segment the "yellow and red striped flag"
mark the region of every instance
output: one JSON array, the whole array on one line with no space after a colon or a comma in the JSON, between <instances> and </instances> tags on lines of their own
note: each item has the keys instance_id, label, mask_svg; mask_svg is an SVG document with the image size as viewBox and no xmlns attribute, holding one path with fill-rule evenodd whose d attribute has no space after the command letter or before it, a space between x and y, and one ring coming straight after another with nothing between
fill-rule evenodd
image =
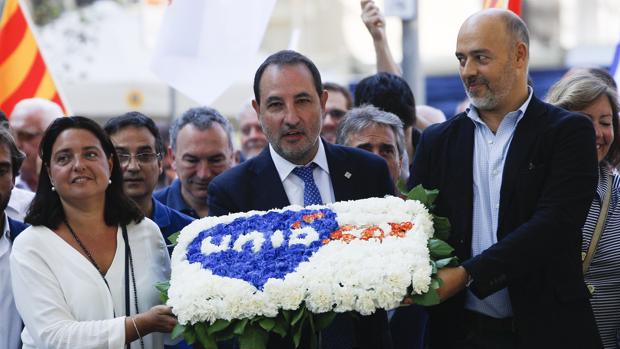
<instances>
[{"instance_id":1,"label":"yellow and red striped flag","mask_svg":"<svg viewBox=\"0 0 620 349\"><path fill-rule=\"evenodd\" d=\"M9 116L16 103L23 99L36 97L48 99L58 104L65 112L67 111L49 71L44 61L24 11L18 0L6 0L0 21L0 108Z\"/></svg>"},{"instance_id":2,"label":"yellow and red striped flag","mask_svg":"<svg viewBox=\"0 0 620 349\"><path fill-rule=\"evenodd\" d=\"M483 8L502 8L510 10L519 16L521 16L521 0L483 0Z\"/></svg>"}]
</instances>

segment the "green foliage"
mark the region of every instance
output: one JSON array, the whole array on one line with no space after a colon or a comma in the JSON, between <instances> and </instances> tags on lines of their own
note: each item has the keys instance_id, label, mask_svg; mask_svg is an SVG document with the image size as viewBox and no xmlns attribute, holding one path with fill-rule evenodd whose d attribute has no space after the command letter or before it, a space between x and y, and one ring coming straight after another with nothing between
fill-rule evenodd
<instances>
[{"instance_id":1,"label":"green foliage","mask_svg":"<svg viewBox=\"0 0 620 349\"><path fill-rule=\"evenodd\" d=\"M175 245L176 247L180 233L180 231L174 233L169 236L168 235L168 239L174 247Z\"/></svg>"},{"instance_id":2,"label":"green foliage","mask_svg":"<svg viewBox=\"0 0 620 349\"><path fill-rule=\"evenodd\" d=\"M186 328L185 326L178 323L177 323L173 329L171 333L171 338L174 339L178 337L184 333Z\"/></svg>"},{"instance_id":3,"label":"green foliage","mask_svg":"<svg viewBox=\"0 0 620 349\"><path fill-rule=\"evenodd\" d=\"M451 256L451 255L454 250L450 245L443 241L438 239L429 239L428 246L431 256L433 260L446 258Z\"/></svg>"},{"instance_id":4,"label":"green foliage","mask_svg":"<svg viewBox=\"0 0 620 349\"><path fill-rule=\"evenodd\" d=\"M170 287L170 283L169 281L165 281L163 282L159 282L155 284L155 288L160 292L160 301L165 305L168 299L168 291Z\"/></svg>"},{"instance_id":5,"label":"green foliage","mask_svg":"<svg viewBox=\"0 0 620 349\"><path fill-rule=\"evenodd\" d=\"M266 349L267 345L268 336L268 332L264 330L259 326L253 325L247 327L243 334L239 338L239 343L240 349Z\"/></svg>"}]
</instances>

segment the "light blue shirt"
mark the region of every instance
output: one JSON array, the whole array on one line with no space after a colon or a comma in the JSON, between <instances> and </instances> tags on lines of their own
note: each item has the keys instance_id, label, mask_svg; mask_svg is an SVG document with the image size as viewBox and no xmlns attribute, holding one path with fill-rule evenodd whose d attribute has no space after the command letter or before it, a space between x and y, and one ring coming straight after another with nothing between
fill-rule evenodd
<instances>
[{"instance_id":1,"label":"light blue shirt","mask_svg":"<svg viewBox=\"0 0 620 349\"><path fill-rule=\"evenodd\" d=\"M474 140L473 169L473 195L472 248L472 256L478 255L497 242L498 219L500 204L500 194L505 161L516 127L523 116L532 97L533 90L528 86L529 95L526 101L520 108L505 115L495 134L489 128L479 115L476 108L471 104L466 115L475 123ZM466 299L465 308L496 318L512 317L512 309L507 288L505 288L481 300L468 290Z\"/></svg>"}]
</instances>

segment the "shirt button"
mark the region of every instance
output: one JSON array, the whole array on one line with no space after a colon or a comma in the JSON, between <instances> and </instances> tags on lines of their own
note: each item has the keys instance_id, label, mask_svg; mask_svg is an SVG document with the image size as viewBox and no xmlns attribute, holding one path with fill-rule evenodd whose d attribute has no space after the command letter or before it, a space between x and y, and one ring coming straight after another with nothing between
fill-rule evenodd
<instances>
[{"instance_id":1,"label":"shirt button","mask_svg":"<svg viewBox=\"0 0 620 349\"><path fill-rule=\"evenodd\" d=\"M594 295L595 291L595 287L593 285L589 285L588 283L587 287L591 295Z\"/></svg>"},{"instance_id":2,"label":"shirt button","mask_svg":"<svg viewBox=\"0 0 620 349\"><path fill-rule=\"evenodd\" d=\"M488 144L493 144L494 142L495 141L492 140L488 141Z\"/></svg>"},{"instance_id":3,"label":"shirt button","mask_svg":"<svg viewBox=\"0 0 620 349\"><path fill-rule=\"evenodd\" d=\"M498 171L497 170L493 170L492 173L493 175L497 175L498 173Z\"/></svg>"},{"instance_id":4,"label":"shirt button","mask_svg":"<svg viewBox=\"0 0 620 349\"><path fill-rule=\"evenodd\" d=\"M498 204L496 204L495 207L497 209L499 209L500 205Z\"/></svg>"}]
</instances>

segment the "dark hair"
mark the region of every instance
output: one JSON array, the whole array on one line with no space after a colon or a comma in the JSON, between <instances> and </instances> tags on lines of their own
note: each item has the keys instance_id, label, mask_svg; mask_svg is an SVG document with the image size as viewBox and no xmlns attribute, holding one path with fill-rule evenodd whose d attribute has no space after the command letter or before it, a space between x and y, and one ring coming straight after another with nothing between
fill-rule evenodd
<instances>
[{"instance_id":1,"label":"dark hair","mask_svg":"<svg viewBox=\"0 0 620 349\"><path fill-rule=\"evenodd\" d=\"M204 130L211 129L215 123L220 125L227 135L228 141L228 145L231 151L233 151L232 136L232 127L228 119L223 116L215 109L202 106L204 107L199 107L191 108L186 111L178 118L174 120L170 128L170 144L173 151L176 151L177 137L180 130L188 124L190 124L200 130Z\"/></svg>"},{"instance_id":2,"label":"dark hair","mask_svg":"<svg viewBox=\"0 0 620 349\"><path fill-rule=\"evenodd\" d=\"M369 104L387 112L393 113L401 119L405 128L414 125L416 120L415 101L413 94L408 84L403 78L389 73L381 72L362 79L358 84L355 90L355 106L358 107L362 105Z\"/></svg>"},{"instance_id":3,"label":"dark hair","mask_svg":"<svg viewBox=\"0 0 620 349\"><path fill-rule=\"evenodd\" d=\"M340 93L345 97L346 103L346 109L348 110L352 108L353 104L353 99L349 90L345 87L341 85L331 82L326 82L324 83L323 84L323 88L328 91L334 91Z\"/></svg>"},{"instance_id":4,"label":"dark hair","mask_svg":"<svg viewBox=\"0 0 620 349\"><path fill-rule=\"evenodd\" d=\"M281 66L303 64L308 68L312 76L316 91L319 97L322 95L323 87L319 71L313 62L305 56L297 52L290 50L282 50L271 55L260 65L255 74L253 87L256 103L260 105L260 92L259 87L262 76L265 70L271 65Z\"/></svg>"},{"instance_id":5,"label":"dark hair","mask_svg":"<svg viewBox=\"0 0 620 349\"><path fill-rule=\"evenodd\" d=\"M602 79L587 70L582 71L576 71L567 75L554 84L549 90L546 99L547 102L570 111L577 111L585 109L602 96L608 98L611 107L612 115L612 126L614 139L604 160L613 167L617 167L620 163L620 134L618 96L616 91Z\"/></svg>"},{"instance_id":6,"label":"dark hair","mask_svg":"<svg viewBox=\"0 0 620 349\"><path fill-rule=\"evenodd\" d=\"M146 128L153 136L155 140L155 150L162 158L165 154L165 148L159 130L152 119L141 113L136 111L132 111L110 119L105 123L104 128L105 132L110 136L118 132L124 128L129 127Z\"/></svg>"},{"instance_id":7,"label":"dark hair","mask_svg":"<svg viewBox=\"0 0 620 349\"><path fill-rule=\"evenodd\" d=\"M22 163L25 158L25 155L18 148L12 135L8 129L4 127L0 127L0 144L3 144L7 146L10 152L11 160L11 165L12 169L13 179L18 175Z\"/></svg>"},{"instance_id":8,"label":"dark hair","mask_svg":"<svg viewBox=\"0 0 620 349\"><path fill-rule=\"evenodd\" d=\"M67 129L81 129L91 132L100 142L106 157L113 160L113 167L111 173L111 183L107 188L105 194L104 221L108 226L121 225L127 225L133 221L137 223L143 219L144 215L135 203L124 194L122 184L122 173L114 147L110 139L99 125L93 120L78 116L56 118L45 132L41 141L39 151L43 166L49 168L53 146L58 136ZM51 189L52 185L47 170L43 168L40 172L37 190L24 222L34 225L42 225L54 230L66 218L58 193Z\"/></svg>"}]
</instances>

